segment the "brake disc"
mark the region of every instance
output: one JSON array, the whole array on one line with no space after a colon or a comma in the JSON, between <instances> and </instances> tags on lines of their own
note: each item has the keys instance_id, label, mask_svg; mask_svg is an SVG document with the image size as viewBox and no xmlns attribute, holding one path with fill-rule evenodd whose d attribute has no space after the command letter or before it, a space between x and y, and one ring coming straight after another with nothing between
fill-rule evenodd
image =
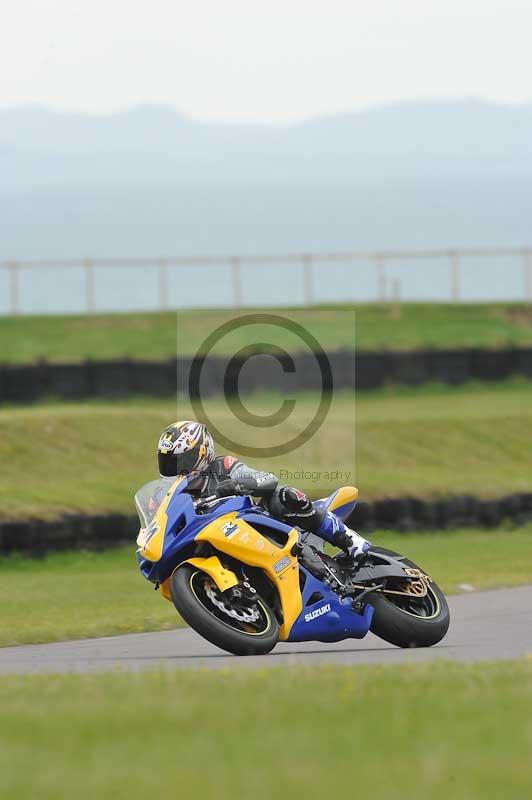
<instances>
[{"instance_id":1,"label":"brake disc","mask_svg":"<svg viewBox=\"0 0 532 800\"><path fill-rule=\"evenodd\" d=\"M218 597L211 581L206 581L204 585L205 593L212 604L227 616L240 622L251 623L258 621L260 617L260 614L258 608L249 608L248 611L244 610L240 611L226 604Z\"/></svg>"}]
</instances>

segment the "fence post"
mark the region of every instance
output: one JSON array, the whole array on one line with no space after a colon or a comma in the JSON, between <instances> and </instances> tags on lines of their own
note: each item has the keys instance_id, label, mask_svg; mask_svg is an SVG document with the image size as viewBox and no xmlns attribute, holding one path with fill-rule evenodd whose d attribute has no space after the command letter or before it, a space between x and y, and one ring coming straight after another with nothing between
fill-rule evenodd
<instances>
[{"instance_id":1,"label":"fence post","mask_svg":"<svg viewBox=\"0 0 532 800\"><path fill-rule=\"evenodd\" d=\"M9 284L10 306L10 314L13 316L18 315L19 311L20 302L19 279L19 264L15 261L13 261L8 264L9 270Z\"/></svg>"},{"instance_id":2,"label":"fence post","mask_svg":"<svg viewBox=\"0 0 532 800\"><path fill-rule=\"evenodd\" d=\"M158 280L159 302L159 307L160 311L166 311L168 308L168 266L166 258L160 258L158 261Z\"/></svg>"},{"instance_id":3,"label":"fence post","mask_svg":"<svg viewBox=\"0 0 532 800\"><path fill-rule=\"evenodd\" d=\"M233 288L234 308L240 308L242 304L242 295L241 272L241 260L237 255L231 259Z\"/></svg>"},{"instance_id":4,"label":"fence post","mask_svg":"<svg viewBox=\"0 0 532 800\"><path fill-rule=\"evenodd\" d=\"M391 281L392 307L392 317L398 320L401 316L401 283L400 279L394 279Z\"/></svg>"},{"instance_id":5,"label":"fence post","mask_svg":"<svg viewBox=\"0 0 532 800\"><path fill-rule=\"evenodd\" d=\"M453 303L459 303L461 298L461 286L460 263L459 256L457 251L449 251L448 255L449 259L450 272L451 294L451 299Z\"/></svg>"},{"instance_id":6,"label":"fence post","mask_svg":"<svg viewBox=\"0 0 532 800\"><path fill-rule=\"evenodd\" d=\"M95 307L94 284L94 265L92 260L88 258L84 259L85 281L85 302L87 313L91 314L94 313Z\"/></svg>"},{"instance_id":7,"label":"fence post","mask_svg":"<svg viewBox=\"0 0 532 800\"><path fill-rule=\"evenodd\" d=\"M377 253L374 260L377 276L377 283L378 301L384 304L386 301L386 286L385 263L383 256Z\"/></svg>"},{"instance_id":8,"label":"fence post","mask_svg":"<svg viewBox=\"0 0 532 800\"><path fill-rule=\"evenodd\" d=\"M304 289L304 301L306 306L309 306L313 304L314 297L313 288L312 260L312 256L308 255L303 255L303 267Z\"/></svg>"},{"instance_id":9,"label":"fence post","mask_svg":"<svg viewBox=\"0 0 532 800\"><path fill-rule=\"evenodd\" d=\"M532 249L526 247L523 251L523 267L524 289L524 302L527 303L532 302Z\"/></svg>"}]
</instances>

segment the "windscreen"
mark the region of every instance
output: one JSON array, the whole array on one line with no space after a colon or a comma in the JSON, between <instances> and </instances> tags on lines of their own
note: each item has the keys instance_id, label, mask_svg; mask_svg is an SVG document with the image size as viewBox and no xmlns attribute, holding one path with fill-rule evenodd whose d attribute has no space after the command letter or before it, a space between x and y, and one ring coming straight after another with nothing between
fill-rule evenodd
<instances>
[{"instance_id":1,"label":"windscreen","mask_svg":"<svg viewBox=\"0 0 532 800\"><path fill-rule=\"evenodd\" d=\"M162 478L149 482L140 488L135 495L135 503L140 522L141 528L145 528L149 525L171 486L176 481L175 477Z\"/></svg>"}]
</instances>

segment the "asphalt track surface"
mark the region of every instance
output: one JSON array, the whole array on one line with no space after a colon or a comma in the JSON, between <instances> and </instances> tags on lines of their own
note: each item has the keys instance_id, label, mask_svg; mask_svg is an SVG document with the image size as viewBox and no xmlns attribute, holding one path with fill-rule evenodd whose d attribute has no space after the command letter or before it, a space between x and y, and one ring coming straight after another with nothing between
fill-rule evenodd
<instances>
[{"instance_id":1,"label":"asphalt track surface","mask_svg":"<svg viewBox=\"0 0 532 800\"><path fill-rule=\"evenodd\" d=\"M398 649L369 634L363 640L348 640L330 645L318 643L280 643L271 654L265 657L237 657L229 655L205 641L193 631L185 628L156 633L132 634L122 636L39 645L0 648L0 673L23 673L46 672L61 673L95 671L119 668L136 670L163 666L167 668L220 668L265 667L327 663L350 665L365 663L391 664L422 661L435 658L459 661L475 661L516 658L532 652L532 585L520 588L464 594L449 598L452 618L449 633L440 644L432 648L407 650Z\"/></svg>"}]
</instances>

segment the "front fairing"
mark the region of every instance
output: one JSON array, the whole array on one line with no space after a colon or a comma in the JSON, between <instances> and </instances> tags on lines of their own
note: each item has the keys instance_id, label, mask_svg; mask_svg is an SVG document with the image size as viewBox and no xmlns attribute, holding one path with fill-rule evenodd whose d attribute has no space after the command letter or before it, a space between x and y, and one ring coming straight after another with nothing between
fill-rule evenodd
<instances>
[{"instance_id":1,"label":"front fairing","mask_svg":"<svg viewBox=\"0 0 532 800\"><path fill-rule=\"evenodd\" d=\"M249 497L231 497L220 500L211 504L206 513L197 514L192 496L187 492L188 480L185 476L178 479L155 481L139 490L135 498L141 521L145 523L139 532L137 558L141 572L147 579L155 583L162 583L171 573L179 561L188 556L200 531L223 514L234 512L240 514L259 509L254 507ZM150 496L150 492L156 490L155 501Z\"/></svg>"}]
</instances>

